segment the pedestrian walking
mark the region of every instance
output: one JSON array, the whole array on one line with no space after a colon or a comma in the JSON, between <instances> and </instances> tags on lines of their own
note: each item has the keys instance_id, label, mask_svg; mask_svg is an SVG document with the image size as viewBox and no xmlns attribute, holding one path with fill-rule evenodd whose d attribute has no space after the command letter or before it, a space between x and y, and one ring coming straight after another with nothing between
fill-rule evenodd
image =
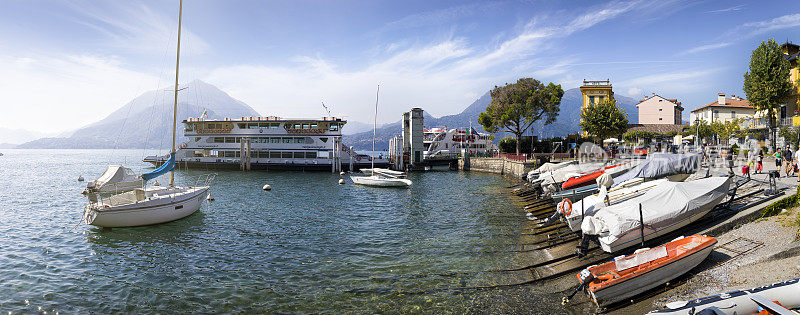
<instances>
[{"instance_id":1,"label":"pedestrian walking","mask_svg":"<svg viewBox=\"0 0 800 315\"><path fill-rule=\"evenodd\" d=\"M794 173L793 172L794 169L792 163L793 159L792 156L792 152L789 145L787 145L781 154L782 157L784 161L784 170L786 174L787 177L791 176L790 172Z\"/></svg>"},{"instance_id":2,"label":"pedestrian walking","mask_svg":"<svg viewBox=\"0 0 800 315\"><path fill-rule=\"evenodd\" d=\"M759 149L758 156L757 154L756 161L756 172L757 174L762 172L763 170L763 150Z\"/></svg>"}]
</instances>

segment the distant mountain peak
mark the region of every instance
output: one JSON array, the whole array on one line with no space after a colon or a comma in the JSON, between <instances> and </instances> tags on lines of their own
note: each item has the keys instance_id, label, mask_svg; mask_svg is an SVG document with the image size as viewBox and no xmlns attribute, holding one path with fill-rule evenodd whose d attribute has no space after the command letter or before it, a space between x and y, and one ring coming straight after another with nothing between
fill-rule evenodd
<instances>
[{"instance_id":1,"label":"distant mountain peak","mask_svg":"<svg viewBox=\"0 0 800 315\"><path fill-rule=\"evenodd\" d=\"M154 147L167 142L171 138L173 103L172 88L162 89L146 91L101 120L78 129L70 137L45 138L23 144L19 147L34 148L133 148ZM182 90L178 94L178 121L191 117L199 117L205 109L209 118L214 119L260 116L255 110L243 102L235 99L225 92L213 85L197 79L179 86ZM179 128L179 134L184 129Z\"/></svg>"}]
</instances>

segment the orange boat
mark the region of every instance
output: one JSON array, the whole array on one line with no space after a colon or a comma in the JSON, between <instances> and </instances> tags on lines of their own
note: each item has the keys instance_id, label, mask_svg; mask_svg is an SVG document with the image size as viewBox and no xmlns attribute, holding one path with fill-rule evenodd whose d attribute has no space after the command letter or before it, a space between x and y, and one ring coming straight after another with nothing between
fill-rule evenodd
<instances>
[{"instance_id":1,"label":"orange boat","mask_svg":"<svg viewBox=\"0 0 800 315\"><path fill-rule=\"evenodd\" d=\"M708 257L717 241L714 237L694 235L687 237L682 237L660 246L651 249L639 250L634 254L615 258L613 261L600 265L587 268L577 275L579 281L589 297L599 308L617 302L625 300L649 290L680 276L696 266Z\"/></svg>"},{"instance_id":2,"label":"orange boat","mask_svg":"<svg viewBox=\"0 0 800 315\"><path fill-rule=\"evenodd\" d=\"M625 162L627 163L622 163L605 167L598 170L594 172L584 175L571 178L566 181L562 183L562 190L568 189L572 189L594 184L596 179L600 176L606 172L604 171L614 168L622 166L629 163Z\"/></svg>"}]
</instances>

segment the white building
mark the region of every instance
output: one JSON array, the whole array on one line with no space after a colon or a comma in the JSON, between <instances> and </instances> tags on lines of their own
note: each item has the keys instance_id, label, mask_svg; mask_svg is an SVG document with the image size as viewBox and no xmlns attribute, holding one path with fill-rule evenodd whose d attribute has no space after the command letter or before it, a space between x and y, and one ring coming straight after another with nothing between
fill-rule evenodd
<instances>
[{"instance_id":1,"label":"white building","mask_svg":"<svg viewBox=\"0 0 800 315\"><path fill-rule=\"evenodd\" d=\"M756 109L751 106L748 101L734 95L727 99L724 93L719 93L717 101L711 103L691 111L689 124L695 125L697 120L703 120L709 124L716 121L723 122L730 121L736 119L751 119L756 112Z\"/></svg>"}]
</instances>

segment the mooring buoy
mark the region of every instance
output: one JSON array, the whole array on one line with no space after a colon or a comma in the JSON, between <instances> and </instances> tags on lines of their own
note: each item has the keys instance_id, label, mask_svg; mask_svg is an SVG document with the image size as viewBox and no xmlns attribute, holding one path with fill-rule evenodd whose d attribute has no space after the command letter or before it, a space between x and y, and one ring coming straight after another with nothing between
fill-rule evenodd
<instances>
[{"instance_id":1,"label":"mooring buoy","mask_svg":"<svg viewBox=\"0 0 800 315\"><path fill-rule=\"evenodd\" d=\"M83 179L82 175L79 175L78 180L79 182L84 181L84 177Z\"/></svg>"},{"instance_id":2,"label":"mooring buoy","mask_svg":"<svg viewBox=\"0 0 800 315\"><path fill-rule=\"evenodd\" d=\"M341 185L345 184L345 180L343 179L341 179L337 182Z\"/></svg>"},{"instance_id":3,"label":"mooring buoy","mask_svg":"<svg viewBox=\"0 0 800 315\"><path fill-rule=\"evenodd\" d=\"M271 186L268 184L266 184L261 188L265 191L269 191L271 190Z\"/></svg>"},{"instance_id":4,"label":"mooring buoy","mask_svg":"<svg viewBox=\"0 0 800 315\"><path fill-rule=\"evenodd\" d=\"M213 196L212 197L211 193L209 193L206 198L207 201L213 201L215 200Z\"/></svg>"},{"instance_id":5,"label":"mooring buoy","mask_svg":"<svg viewBox=\"0 0 800 315\"><path fill-rule=\"evenodd\" d=\"M344 170L343 172L342 170L340 173L340 176L344 176L345 174Z\"/></svg>"}]
</instances>

